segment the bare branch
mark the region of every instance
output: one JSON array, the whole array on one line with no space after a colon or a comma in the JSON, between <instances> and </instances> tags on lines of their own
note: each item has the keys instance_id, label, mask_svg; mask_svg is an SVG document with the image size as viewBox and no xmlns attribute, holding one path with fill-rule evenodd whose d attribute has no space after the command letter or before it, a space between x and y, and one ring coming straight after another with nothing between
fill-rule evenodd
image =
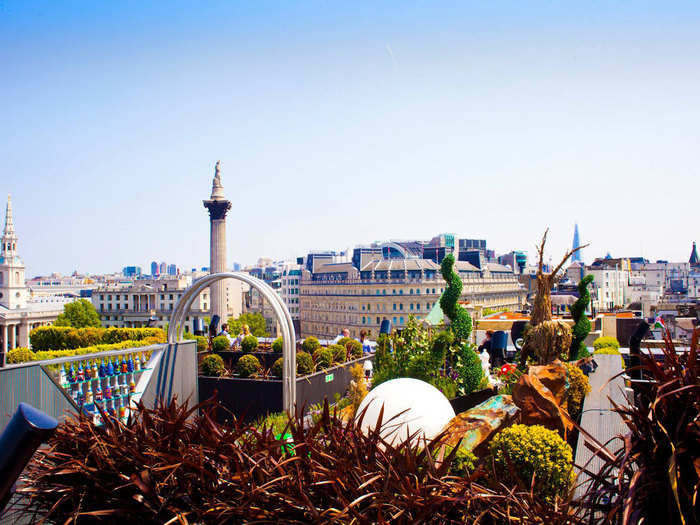
<instances>
[{"instance_id":1,"label":"bare branch","mask_svg":"<svg viewBox=\"0 0 700 525\"><path fill-rule=\"evenodd\" d=\"M562 260L552 273L553 276L556 275L570 257L575 253L580 250L589 246L589 244L585 244L569 251L565 255Z\"/></svg>"},{"instance_id":2,"label":"bare branch","mask_svg":"<svg viewBox=\"0 0 700 525\"><path fill-rule=\"evenodd\" d=\"M538 263L538 273L542 275L543 269L543 264L544 248L549 228L547 228L544 233L542 240L538 249L539 262Z\"/></svg>"}]
</instances>

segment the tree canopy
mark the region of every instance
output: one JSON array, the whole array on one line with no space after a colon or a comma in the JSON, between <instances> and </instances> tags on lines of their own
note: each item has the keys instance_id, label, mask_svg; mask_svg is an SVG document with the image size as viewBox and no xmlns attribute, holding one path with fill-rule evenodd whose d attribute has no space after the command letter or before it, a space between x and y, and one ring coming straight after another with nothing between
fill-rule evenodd
<instances>
[{"instance_id":1,"label":"tree canopy","mask_svg":"<svg viewBox=\"0 0 700 525\"><path fill-rule=\"evenodd\" d=\"M101 325L99 314L91 302L85 299L79 299L79 300L69 303L64 306L64 312L60 314L54 323L57 326L68 326L77 328L92 327L100 327Z\"/></svg>"},{"instance_id":2,"label":"tree canopy","mask_svg":"<svg viewBox=\"0 0 700 525\"><path fill-rule=\"evenodd\" d=\"M262 314L257 312L253 312L251 313L243 313L237 319L231 318L228 320L229 330L229 334L236 335L241 333L241 328L244 324L248 325L251 334L257 337L265 337L270 336L266 330L266 323Z\"/></svg>"}]
</instances>

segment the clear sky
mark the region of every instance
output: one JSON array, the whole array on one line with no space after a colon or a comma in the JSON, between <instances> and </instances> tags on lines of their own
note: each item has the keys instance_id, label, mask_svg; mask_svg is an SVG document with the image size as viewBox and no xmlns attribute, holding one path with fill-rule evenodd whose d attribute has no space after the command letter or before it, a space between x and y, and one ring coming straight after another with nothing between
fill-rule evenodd
<instances>
[{"instance_id":1,"label":"clear sky","mask_svg":"<svg viewBox=\"0 0 700 525\"><path fill-rule=\"evenodd\" d=\"M139 2L0 1L0 191L12 194L21 251L30 275L58 272L108 272L157 259L189 267L208 265L208 216L200 201L209 195L215 160L221 159L223 184L233 206L228 218L228 260L250 263L262 255L278 258L302 255L311 249L338 249L373 240L431 237L441 231L485 239L495 251L532 250L546 226L551 227L550 255L556 260L571 243L574 223L578 220L587 261L607 253L687 261L692 240L700 240L698 213L700 138L700 2L453 2Z\"/></svg>"}]
</instances>

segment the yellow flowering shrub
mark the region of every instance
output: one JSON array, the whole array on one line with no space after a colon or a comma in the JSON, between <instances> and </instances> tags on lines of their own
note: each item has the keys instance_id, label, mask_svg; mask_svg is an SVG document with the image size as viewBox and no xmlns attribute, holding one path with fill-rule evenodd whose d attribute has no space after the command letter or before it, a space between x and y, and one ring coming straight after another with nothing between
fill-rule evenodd
<instances>
[{"instance_id":1,"label":"yellow flowering shrub","mask_svg":"<svg viewBox=\"0 0 700 525\"><path fill-rule=\"evenodd\" d=\"M567 378L569 385L567 392L567 409L570 414L576 414L581 410L584 398L591 390L589 379L582 371L579 367L572 363L564 363L567 370Z\"/></svg>"},{"instance_id":2,"label":"yellow flowering shrub","mask_svg":"<svg viewBox=\"0 0 700 525\"><path fill-rule=\"evenodd\" d=\"M500 431L490 442L490 455L498 481L508 484L520 483L529 488L534 474L534 492L536 496L551 503L556 497L565 497L570 491L574 479L573 464L573 456L571 448L556 432L539 425L527 425L517 424Z\"/></svg>"}]
</instances>

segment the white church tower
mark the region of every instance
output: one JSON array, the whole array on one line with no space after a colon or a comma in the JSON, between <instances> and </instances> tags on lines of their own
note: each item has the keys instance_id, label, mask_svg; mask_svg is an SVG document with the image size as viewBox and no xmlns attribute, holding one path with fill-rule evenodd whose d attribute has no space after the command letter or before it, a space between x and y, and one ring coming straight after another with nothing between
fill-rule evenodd
<instances>
[{"instance_id":1,"label":"white church tower","mask_svg":"<svg viewBox=\"0 0 700 525\"><path fill-rule=\"evenodd\" d=\"M25 283L25 267L17 253L17 237L14 230L11 199L8 194L5 222L0 249L0 305L11 310L27 307L28 293Z\"/></svg>"}]
</instances>

